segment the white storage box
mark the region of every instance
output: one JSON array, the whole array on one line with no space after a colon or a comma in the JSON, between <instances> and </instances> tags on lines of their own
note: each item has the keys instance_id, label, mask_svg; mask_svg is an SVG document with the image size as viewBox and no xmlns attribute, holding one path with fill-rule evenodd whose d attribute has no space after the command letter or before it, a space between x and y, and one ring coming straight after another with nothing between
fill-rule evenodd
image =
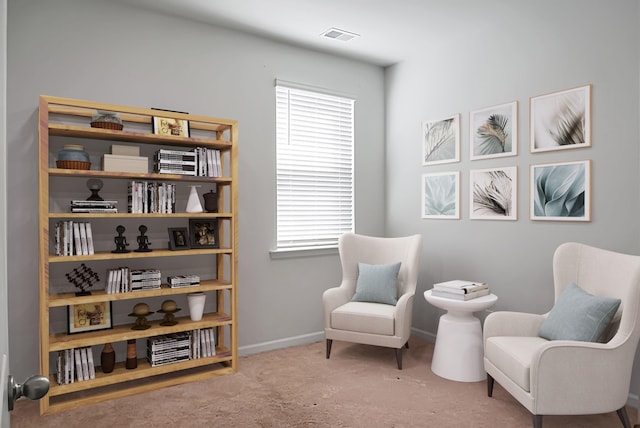
<instances>
[{"instance_id":1,"label":"white storage box","mask_svg":"<svg viewBox=\"0 0 640 428\"><path fill-rule=\"evenodd\" d=\"M123 172L148 173L148 159L147 157L104 154L102 161L104 171Z\"/></svg>"}]
</instances>

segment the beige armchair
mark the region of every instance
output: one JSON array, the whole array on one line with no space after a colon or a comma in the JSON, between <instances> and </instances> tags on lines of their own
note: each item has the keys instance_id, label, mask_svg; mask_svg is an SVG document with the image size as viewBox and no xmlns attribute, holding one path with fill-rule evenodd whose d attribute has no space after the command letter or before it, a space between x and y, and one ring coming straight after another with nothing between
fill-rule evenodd
<instances>
[{"instance_id":1,"label":"beige armchair","mask_svg":"<svg viewBox=\"0 0 640 428\"><path fill-rule=\"evenodd\" d=\"M632 428L624 406L628 398L633 361L640 334L639 321L640 289L640 257L612 252L577 243L567 243L559 246L554 254L553 267L556 303L549 313L541 315L510 312L494 312L486 318L484 326L485 369L487 373L487 393L491 397L495 380L533 414L533 427L542 427L542 415L569 415L606 413L616 411L624 427ZM621 301L618 309L608 309L611 314L616 311L612 321L598 341L548 340L539 336L546 334L551 318L557 317L560 309L570 307L564 291L574 287L570 283L576 284L589 294ZM572 323L566 322L559 326L564 329ZM585 294L587 299L596 300Z\"/></svg>"},{"instance_id":2,"label":"beige armchair","mask_svg":"<svg viewBox=\"0 0 640 428\"><path fill-rule=\"evenodd\" d=\"M419 268L419 263L422 247L422 235L394 238L380 238L348 233L340 237L339 248L343 277L340 286L326 290L323 295L323 305L326 342L326 359L330 357L332 341L337 340L372 345L395 348L398 368L402 370L402 347L407 346L411 328L413 303ZM385 265L401 262L397 277L397 293L394 297L397 301L396 305L369 301L353 301L359 274L359 263L370 265Z\"/></svg>"}]
</instances>

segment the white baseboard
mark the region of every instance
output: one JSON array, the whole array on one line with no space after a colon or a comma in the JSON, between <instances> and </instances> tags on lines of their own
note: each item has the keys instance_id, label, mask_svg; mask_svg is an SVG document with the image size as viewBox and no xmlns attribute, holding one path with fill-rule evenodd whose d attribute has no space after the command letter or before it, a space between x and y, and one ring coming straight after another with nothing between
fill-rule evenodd
<instances>
[{"instance_id":1,"label":"white baseboard","mask_svg":"<svg viewBox=\"0 0 640 428\"><path fill-rule=\"evenodd\" d=\"M258 353L279 349L321 341L325 339L324 331L302 335L291 337L244 346L238 347L238 352L239 356L245 356Z\"/></svg>"},{"instance_id":2,"label":"white baseboard","mask_svg":"<svg viewBox=\"0 0 640 428\"><path fill-rule=\"evenodd\" d=\"M640 398L637 394L629 393L627 403L628 406L638 409L640 409Z\"/></svg>"}]
</instances>

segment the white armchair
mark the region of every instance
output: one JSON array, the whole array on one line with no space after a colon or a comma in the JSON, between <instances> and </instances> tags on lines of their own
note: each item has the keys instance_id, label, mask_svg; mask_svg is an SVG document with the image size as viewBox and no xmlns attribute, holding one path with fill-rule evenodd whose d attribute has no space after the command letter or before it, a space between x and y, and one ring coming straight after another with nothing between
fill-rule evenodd
<instances>
[{"instance_id":1,"label":"white armchair","mask_svg":"<svg viewBox=\"0 0 640 428\"><path fill-rule=\"evenodd\" d=\"M567 340L548 340L539 336L541 327L550 314L537 315L511 312L494 312L487 317L484 324L485 369L487 373L487 392L491 398L495 380L533 414L533 427L542 427L542 415L569 415L605 413L616 411L624 427L632 428L624 406L628 398L633 361L640 334L639 321L640 289L640 256L626 255L575 243L567 243L559 246L554 255L553 262L556 307L560 296L570 283L574 283L587 292L596 296L621 299L621 303L605 336L598 342Z\"/></svg>"},{"instance_id":2,"label":"white armchair","mask_svg":"<svg viewBox=\"0 0 640 428\"><path fill-rule=\"evenodd\" d=\"M343 277L340 286L326 290L323 295L323 306L326 343L326 359L330 357L332 341L337 340L395 348L398 368L402 370L402 347L407 346L411 328L413 303L419 268L419 263L422 246L422 235L394 238L381 238L347 233L340 237L339 248ZM396 305L363 301L351 301L355 293L359 272L357 263L365 263L371 265L382 265L396 263L401 262L397 280L397 301Z\"/></svg>"}]
</instances>

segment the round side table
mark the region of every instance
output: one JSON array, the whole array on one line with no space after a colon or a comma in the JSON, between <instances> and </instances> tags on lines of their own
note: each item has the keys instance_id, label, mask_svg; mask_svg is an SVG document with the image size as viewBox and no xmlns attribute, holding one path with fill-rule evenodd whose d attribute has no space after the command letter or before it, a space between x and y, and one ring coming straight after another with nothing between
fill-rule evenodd
<instances>
[{"instance_id":1,"label":"round side table","mask_svg":"<svg viewBox=\"0 0 640 428\"><path fill-rule=\"evenodd\" d=\"M425 299L432 305L448 312L440 317L431 369L437 375L452 380L463 382L477 382L486 379L483 362L483 349L482 330L480 320L472 314L487 309L497 302L498 297L493 294L464 301L432 296L430 289L424 292Z\"/></svg>"}]
</instances>

